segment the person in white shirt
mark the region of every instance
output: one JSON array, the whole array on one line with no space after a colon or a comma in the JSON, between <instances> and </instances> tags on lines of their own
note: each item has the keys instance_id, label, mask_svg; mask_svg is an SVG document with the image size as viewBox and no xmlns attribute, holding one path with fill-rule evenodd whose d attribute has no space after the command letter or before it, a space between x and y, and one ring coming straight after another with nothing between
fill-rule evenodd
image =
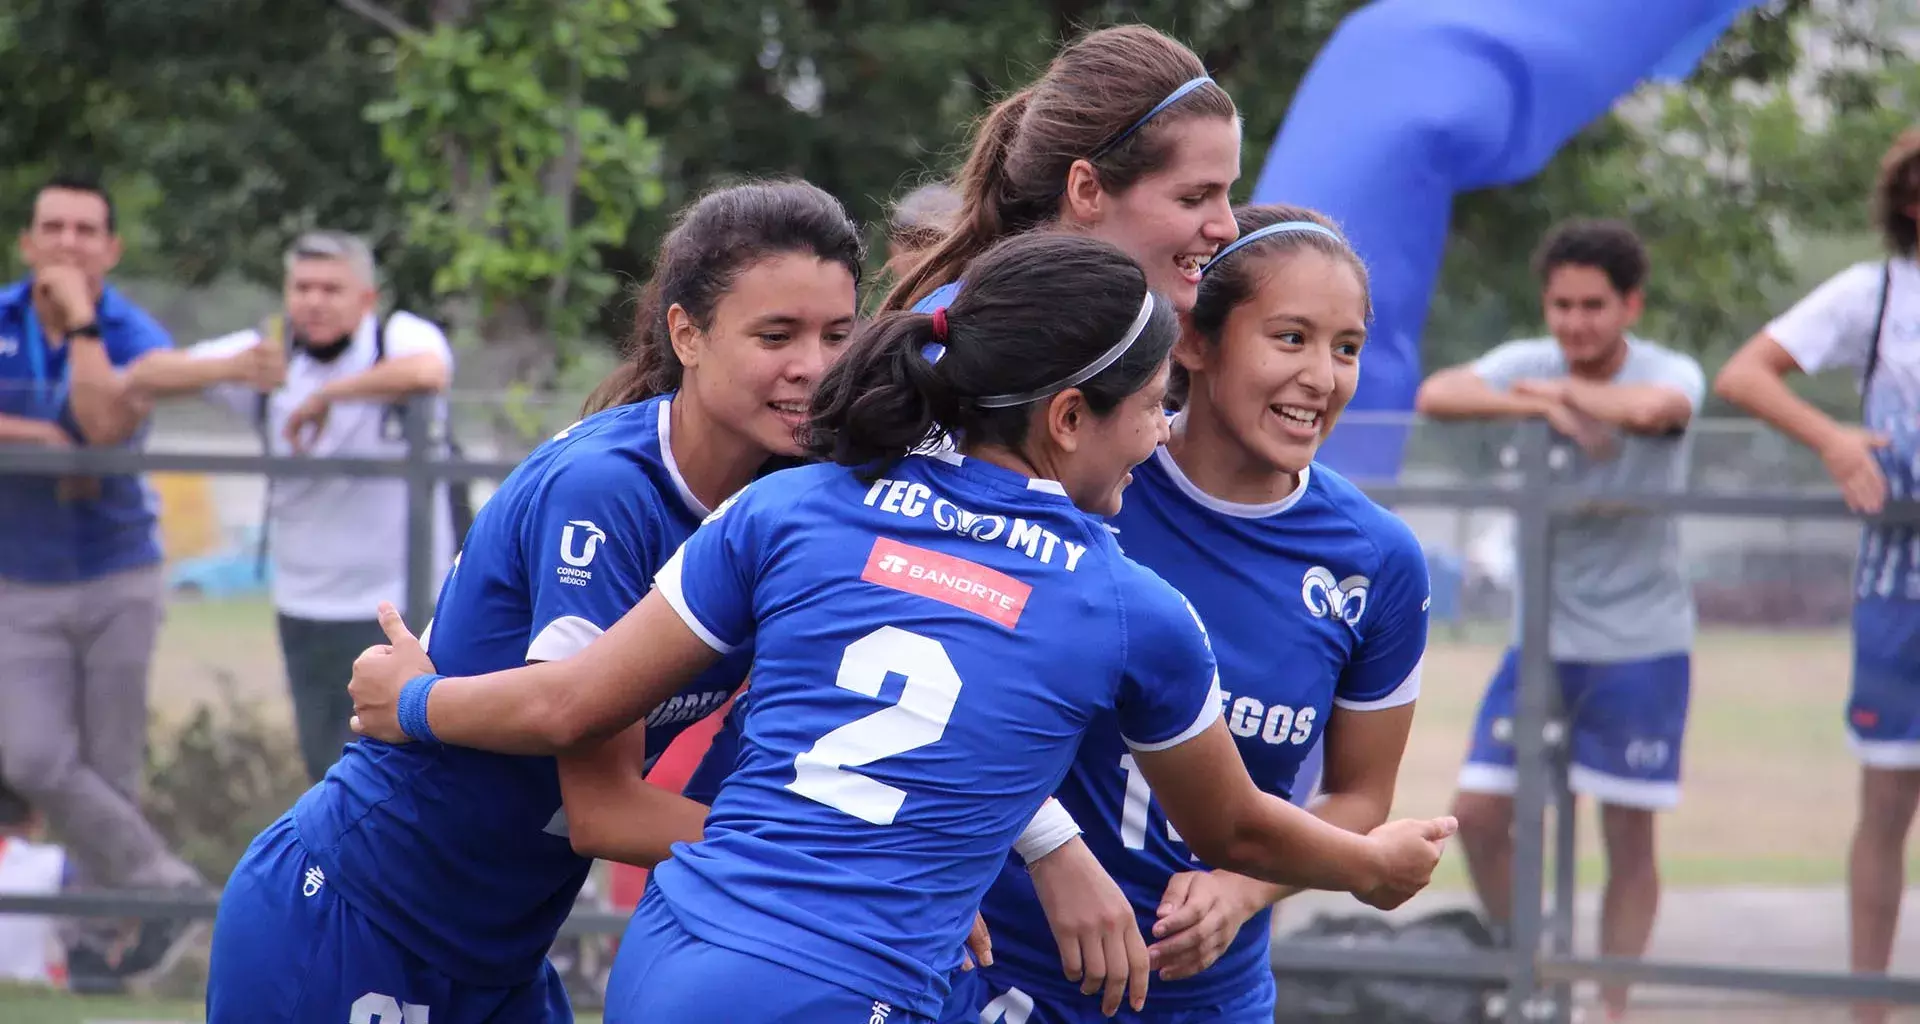
<instances>
[{"instance_id":1,"label":"person in white shirt","mask_svg":"<svg viewBox=\"0 0 1920 1024\"><path fill-rule=\"evenodd\" d=\"M154 395L194 391L256 425L270 454L381 458L405 454L396 403L413 396L446 392L452 377L452 352L442 329L416 315L398 311L380 320L374 262L369 247L354 235L323 230L301 236L285 255L284 313L260 326L192 345L191 358L135 381ZM352 738L348 725L352 711L345 687L353 661L367 646L385 641L373 612L383 600L404 607L408 558L406 486L399 478L329 476L270 480L265 524L280 642L290 684L302 755L309 775L317 782ZM435 572L444 575L454 544L444 487L435 489Z\"/></svg>"},{"instance_id":2,"label":"person in white shirt","mask_svg":"<svg viewBox=\"0 0 1920 1024\"><path fill-rule=\"evenodd\" d=\"M1818 453L1850 508L1869 515L1880 513L1887 501L1920 498L1920 215L1920 128L1900 135L1883 159L1874 200L1888 258L1853 265L1832 277L1756 334L1727 362L1714 383L1718 394ZM1851 967L1860 973L1886 972L1905 885L1905 845L1920 797L1920 531L1909 525L1868 524L1863 532L1856 578L1852 691L1845 715L1854 751L1862 764L1861 809L1850 852ZM1793 393L1784 380L1794 371L1811 375L1836 368L1856 375L1862 394L1862 425L1843 424ZM1888 1007L1862 1004L1854 1008L1855 1021L1872 1024L1888 1020Z\"/></svg>"},{"instance_id":3,"label":"person in white shirt","mask_svg":"<svg viewBox=\"0 0 1920 1024\"><path fill-rule=\"evenodd\" d=\"M23 798L0 782L0 894L42 896L59 893L69 872L64 848L44 841L44 820ZM32 914L0 914L0 982L46 985L63 985L66 971L66 953L56 918Z\"/></svg>"}]
</instances>

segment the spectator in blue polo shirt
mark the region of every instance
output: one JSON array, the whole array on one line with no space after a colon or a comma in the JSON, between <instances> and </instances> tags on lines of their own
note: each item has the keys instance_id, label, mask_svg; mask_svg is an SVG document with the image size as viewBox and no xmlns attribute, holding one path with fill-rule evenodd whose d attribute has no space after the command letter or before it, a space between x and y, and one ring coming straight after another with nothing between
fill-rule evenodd
<instances>
[{"instance_id":1,"label":"spectator in blue polo shirt","mask_svg":"<svg viewBox=\"0 0 1920 1024\"><path fill-rule=\"evenodd\" d=\"M154 500L138 476L72 477L0 475L0 775L41 811L67 846L84 883L119 888L179 888L203 884L194 870L172 854L139 809L139 787L144 767L149 667L161 616L162 582ZM149 403L134 393L122 376L128 367L145 359L181 359L161 325L104 282L121 253L109 197L91 182L62 177L40 189L19 246L30 275L0 290L0 442L61 448L126 446L140 442ZM168 967L193 929L165 920L69 952L75 982L91 972L126 982Z\"/></svg>"}]
</instances>

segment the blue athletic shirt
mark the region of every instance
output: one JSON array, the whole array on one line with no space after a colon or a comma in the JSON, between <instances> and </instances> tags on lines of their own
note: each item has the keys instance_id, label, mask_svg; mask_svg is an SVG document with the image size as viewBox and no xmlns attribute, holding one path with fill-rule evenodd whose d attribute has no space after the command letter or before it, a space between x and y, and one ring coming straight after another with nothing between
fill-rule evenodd
<instances>
[{"instance_id":1,"label":"blue athletic shirt","mask_svg":"<svg viewBox=\"0 0 1920 1024\"><path fill-rule=\"evenodd\" d=\"M301 840L327 878L351 905L436 969L467 985L506 986L534 979L592 864L569 846L555 760L418 744L391 746L364 738L347 746L343 757L292 811ZM657 571L707 514L686 486L669 452L670 399L662 397L605 411L576 423L536 449L506 480L477 515L461 556L443 585L425 640L438 672L463 677L564 658L583 648L645 596ZM752 653L744 648L719 662L649 716L646 743L654 757L685 727L720 706L744 678Z\"/></svg>"},{"instance_id":2,"label":"blue athletic shirt","mask_svg":"<svg viewBox=\"0 0 1920 1024\"><path fill-rule=\"evenodd\" d=\"M1206 624L1218 663L1227 723L1253 780L1267 792L1286 799L1304 758L1321 737L1331 706L1361 711L1391 708L1416 699L1427 630L1428 577L1422 548L1409 528L1338 474L1318 464L1307 469L1292 496L1268 505L1238 505L1212 497L1188 481L1165 448L1135 471L1120 513L1110 521L1126 554L1163 577L1191 600ZM1167 822L1109 715L1093 723L1057 796L1084 830L1083 839L1133 902L1144 935L1149 936L1167 883L1175 873L1202 869ZM1055 943L1023 862L1009 857L981 908L994 940L996 974L1013 977L1023 990L1065 1001L1088 1000L1061 972ZM1180 1009L1222 1004L1272 982L1268 959L1270 910L1253 915L1215 965L1189 980L1153 982L1148 1007Z\"/></svg>"},{"instance_id":3,"label":"blue athletic shirt","mask_svg":"<svg viewBox=\"0 0 1920 1024\"><path fill-rule=\"evenodd\" d=\"M158 501L139 475L119 474L99 478L99 495L80 500L61 500L59 477L46 474L0 474L0 579L37 584L61 584L95 579L160 563L162 554L155 529ZM0 413L55 423L77 444L83 438L71 402L70 348L46 336L33 307L30 278L0 287ZM156 320L111 286L106 286L96 307L96 321L109 364L122 371L152 352L172 348L171 336ZM123 447L137 448L144 444L150 430L144 424Z\"/></svg>"},{"instance_id":4,"label":"blue athletic shirt","mask_svg":"<svg viewBox=\"0 0 1920 1024\"><path fill-rule=\"evenodd\" d=\"M701 843L677 845L651 879L684 926L705 942L779 963L924 1017L938 1014L978 904L1016 838L1062 779L1089 723L1108 720L1138 749L1164 749L1193 738L1221 713L1213 660L1193 611L1168 584L1123 556L1101 520L1077 509L1058 486L951 452L911 455L869 485L839 465L808 466L768 475L716 512L659 574L656 585L694 631L720 652L753 641L756 651L736 770L720 785Z\"/></svg>"}]
</instances>

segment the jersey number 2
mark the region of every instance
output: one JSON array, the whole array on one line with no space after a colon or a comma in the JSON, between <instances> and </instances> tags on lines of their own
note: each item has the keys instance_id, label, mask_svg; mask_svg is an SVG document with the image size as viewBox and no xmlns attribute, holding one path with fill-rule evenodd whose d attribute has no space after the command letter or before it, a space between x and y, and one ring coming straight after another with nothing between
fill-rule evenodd
<instances>
[{"instance_id":1,"label":"jersey number 2","mask_svg":"<svg viewBox=\"0 0 1920 1024\"><path fill-rule=\"evenodd\" d=\"M891 825L904 802L906 791L849 770L934 743L944 735L962 684L951 659L939 640L888 625L850 644L843 653L836 682L838 686L877 700L888 677L898 674L905 682L895 703L830 731L795 759L795 778L787 789L875 825Z\"/></svg>"}]
</instances>

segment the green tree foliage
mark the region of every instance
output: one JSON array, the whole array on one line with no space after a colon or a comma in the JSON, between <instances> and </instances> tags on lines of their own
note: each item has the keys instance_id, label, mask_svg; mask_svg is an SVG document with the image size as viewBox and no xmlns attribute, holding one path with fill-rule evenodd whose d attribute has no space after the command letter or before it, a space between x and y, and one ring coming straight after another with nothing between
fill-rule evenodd
<instances>
[{"instance_id":1,"label":"green tree foliage","mask_svg":"<svg viewBox=\"0 0 1920 1024\"><path fill-rule=\"evenodd\" d=\"M408 241L442 260L432 282L437 292L469 298L488 342L521 350L511 380L539 379L552 363L548 337L575 338L593 311L615 293L616 280L601 268L600 250L622 242L638 211L660 200L658 147L647 138L644 119L630 107L617 112L586 98L588 86L619 86L642 60L641 43L669 21L665 0L507 0L483 5L439 4L430 30L402 29L379 49L392 66L391 97L368 106L366 116L381 127L381 150L393 166L392 194L407 212Z\"/></svg>"},{"instance_id":2,"label":"green tree foliage","mask_svg":"<svg viewBox=\"0 0 1920 1024\"><path fill-rule=\"evenodd\" d=\"M1527 253L1553 221L1572 215L1627 218L1647 239L1653 266L1642 332L1701 354L1712 368L1808 284L1793 268L1794 242L1811 234L1857 233L1870 227L1867 200L1878 160L1895 134L1920 114L1920 79L1910 58L1887 44L1891 26L1848 19L1804 0L1764 7L1743 18L1683 86L1651 86L1576 137L1539 177L1518 186L1469 195L1458 202L1449 252L1427 338L1429 366L1468 358L1506 336L1540 329L1536 282L1528 268ZM1821 47L1821 73L1802 73L1808 45Z\"/></svg>"},{"instance_id":3,"label":"green tree foliage","mask_svg":"<svg viewBox=\"0 0 1920 1024\"><path fill-rule=\"evenodd\" d=\"M1359 0L1060 0L932 5L914 0L714 0L674 4L669 27L663 0L352 0L290 4L269 0L16 0L0 9L0 143L13 158L0 174L0 204L24 212L25 193L48 169L83 161L106 169L126 207L134 271L201 283L227 273L274 284L279 250L300 227L327 223L373 236L397 301L416 306L445 295L444 311L482 337L479 383L543 382L578 349L576 334L619 337L632 310L618 284L644 275L671 211L707 188L747 175L799 174L840 196L858 219L878 225L892 196L957 167L971 123L993 100L1034 77L1062 41L1086 26L1141 20L1188 40L1241 105L1247 126L1243 181L1250 183L1314 53ZM1864 200L1873 164L1896 128L1915 119L1912 62L1888 48L1888 19L1913 16L1900 2L1835 5L1779 0L1745 16L1683 87L1652 87L1581 134L1533 181L1462 197L1427 341L1429 364L1452 361L1538 325L1537 294L1526 256L1551 221L1575 213L1627 216L1649 237L1656 265L1645 332L1712 355L1735 345L1791 294L1803 237L1867 227ZM1806 74L1808 39L1819 38L1821 75Z\"/></svg>"}]
</instances>

